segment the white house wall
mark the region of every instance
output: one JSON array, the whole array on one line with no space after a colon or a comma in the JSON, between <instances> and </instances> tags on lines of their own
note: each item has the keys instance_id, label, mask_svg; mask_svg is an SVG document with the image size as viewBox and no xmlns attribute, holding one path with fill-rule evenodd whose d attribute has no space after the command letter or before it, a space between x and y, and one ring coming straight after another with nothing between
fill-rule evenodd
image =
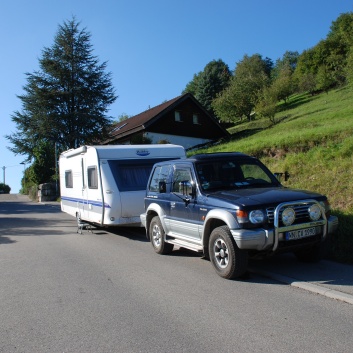
<instances>
[{"instance_id":1,"label":"white house wall","mask_svg":"<svg viewBox=\"0 0 353 353\"><path fill-rule=\"evenodd\" d=\"M151 140L151 143L157 144L159 141L166 140L170 143L173 144L181 145L182 146L186 149L202 144L209 142L213 140L208 139L189 137L164 134L154 133L147 133L149 132L145 133L144 134L145 137Z\"/></svg>"}]
</instances>

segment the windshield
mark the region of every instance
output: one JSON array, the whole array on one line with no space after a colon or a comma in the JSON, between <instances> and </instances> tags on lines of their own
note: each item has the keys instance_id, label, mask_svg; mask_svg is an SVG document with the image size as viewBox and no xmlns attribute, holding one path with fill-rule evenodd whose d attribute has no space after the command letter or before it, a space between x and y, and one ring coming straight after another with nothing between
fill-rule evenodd
<instances>
[{"instance_id":1,"label":"windshield","mask_svg":"<svg viewBox=\"0 0 353 353\"><path fill-rule=\"evenodd\" d=\"M217 161L200 162L196 166L196 168L200 184L203 190L212 191L223 189L233 189L255 187L260 187L279 186L280 184L271 172L260 162L257 159L233 159Z\"/></svg>"}]
</instances>

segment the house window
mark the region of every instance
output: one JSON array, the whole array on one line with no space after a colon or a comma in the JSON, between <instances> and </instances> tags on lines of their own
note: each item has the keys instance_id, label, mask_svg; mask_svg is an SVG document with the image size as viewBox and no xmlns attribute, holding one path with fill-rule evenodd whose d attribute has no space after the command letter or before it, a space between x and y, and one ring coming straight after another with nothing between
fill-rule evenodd
<instances>
[{"instance_id":1,"label":"house window","mask_svg":"<svg viewBox=\"0 0 353 353\"><path fill-rule=\"evenodd\" d=\"M193 114L193 124L199 124L199 116L197 114Z\"/></svg>"},{"instance_id":2,"label":"house window","mask_svg":"<svg viewBox=\"0 0 353 353\"><path fill-rule=\"evenodd\" d=\"M175 121L180 122L182 122L181 113L180 111L175 111Z\"/></svg>"},{"instance_id":3,"label":"house window","mask_svg":"<svg viewBox=\"0 0 353 353\"><path fill-rule=\"evenodd\" d=\"M95 166L91 167L89 167L87 168L88 180L88 187L91 189L98 189L98 180L97 167Z\"/></svg>"},{"instance_id":4,"label":"house window","mask_svg":"<svg viewBox=\"0 0 353 353\"><path fill-rule=\"evenodd\" d=\"M65 187L68 188L73 188L73 181L72 170L67 170L69 171L65 171Z\"/></svg>"}]
</instances>

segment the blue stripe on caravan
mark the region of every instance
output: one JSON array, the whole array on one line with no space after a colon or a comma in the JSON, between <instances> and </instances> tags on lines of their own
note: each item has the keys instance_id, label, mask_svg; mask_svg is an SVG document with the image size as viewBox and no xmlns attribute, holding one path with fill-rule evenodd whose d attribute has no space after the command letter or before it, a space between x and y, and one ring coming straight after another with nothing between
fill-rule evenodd
<instances>
[{"instance_id":1,"label":"blue stripe on caravan","mask_svg":"<svg viewBox=\"0 0 353 353\"><path fill-rule=\"evenodd\" d=\"M94 206L101 207L103 207L103 203L99 201L90 200L86 200L81 198L75 198L62 196L61 199L61 200L70 202L77 203L77 202L83 204L90 204ZM111 206L109 204L105 203L104 206L106 208L111 208Z\"/></svg>"}]
</instances>

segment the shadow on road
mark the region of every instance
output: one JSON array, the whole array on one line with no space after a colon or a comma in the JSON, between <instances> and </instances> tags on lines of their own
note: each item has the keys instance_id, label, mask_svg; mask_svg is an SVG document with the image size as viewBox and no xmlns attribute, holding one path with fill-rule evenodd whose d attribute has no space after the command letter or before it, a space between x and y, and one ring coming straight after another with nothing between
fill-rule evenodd
<instances>
[{"instance_id":1,"label":"shadow on road","mask_svg":"<svg viewBox=\"0 0 353 353\"><path fill-rule=\"evenodd\" d=\"M9 214L25 214L34 213L51 214L62 213L59 205L55 207L50 206L45 204L41 204L33 202L27 201L29 202L0 202L0 217Z\"/></svg>"},{"instance_id":2,"label":"shadow on road","mask_svg":"<svg viewBox=\"0 0 353 353\"><path fill-rule=\"evenodd\" d=\"M8 237L0 236L0 245L3 244L9 244L16 243L16 241L9 238Z\"/></svg>"},{"instance_id":3,"label":"shadow on road","mask_svg":"<svg viewBox=\"0 0 353 353\"><path fill-rule=\"evenodd\" d=\"M111 227L110 229L109 227L109 232L116 235L124 237L130 240L142 242L148 242L148 240L146 237L145 233L145 229L141 227ZM95 230L94 233L96 233Z\"/></svg>"},{"instance_id":4,"label":"shadow on road","mask_svg":"<svg viewBox=\"0 0 353 353\"><path fill-rule=\"evenodd\" d=\"M324 287L353 295L353 266L339 263L331 261L323 260L317 263L305 263L300 261L291 253L287 253L274 256L270 258L262 260L254 260L250 262L250 266L255 272L262 273L273 273L293 279L293 281L313 283Z\"/></svg>"}]
</instances>

